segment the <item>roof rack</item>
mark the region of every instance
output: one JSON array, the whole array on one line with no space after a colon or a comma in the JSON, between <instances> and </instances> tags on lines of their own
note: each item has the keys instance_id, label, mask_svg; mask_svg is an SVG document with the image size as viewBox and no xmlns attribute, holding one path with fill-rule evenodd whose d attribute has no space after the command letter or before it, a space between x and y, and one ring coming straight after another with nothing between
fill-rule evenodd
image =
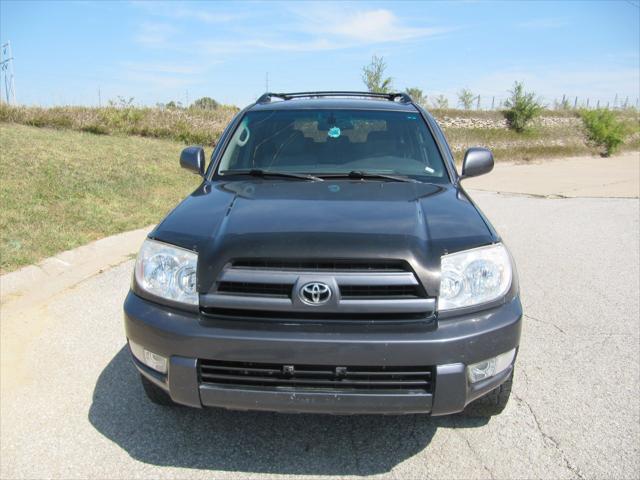
<instances>
[{"instance_id":1,"label":"roof rack","mask_svg":"<svg viewBox=\"0 0 640 480\"><path fill-rule=\"evenodd\" d=\"M313 91L310 92L276 93L269 92L265 93L259 97L256 103L269 103L274 98L279 98L286 101L297 98L309 98L332 97L351 97L374 98L385 99L391 101L398 99L403 103L412 103L411 97L405 93L384 93L370 92L348 91Z\"/></svg>"}]
</instances>

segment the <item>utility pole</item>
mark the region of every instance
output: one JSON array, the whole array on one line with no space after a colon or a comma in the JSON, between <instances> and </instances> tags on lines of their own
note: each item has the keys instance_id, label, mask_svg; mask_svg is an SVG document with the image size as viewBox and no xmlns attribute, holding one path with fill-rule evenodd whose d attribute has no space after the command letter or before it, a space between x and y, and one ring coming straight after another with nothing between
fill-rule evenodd
<instances>
[{"instance_id":1,"label":"utility pole","mask_svg":"<svg viewBox=\"0 0 640 480\"><path fill-rule=\"evenodd\" d=\"M269 92L269 74L270 73L266 72L265 81L265 92Z\"/></svg>"},{"instance_id":2,"label":"utility pole","mask_svg":"<svg viewBox=\"0 0 640 480\"><path fill-rule=\"evenodd\" d=\"M4 75L4 82L6 103L16 105L14 73L13 66L13 58L10 42L8 41L0 47L0 77ZM0 80L0 89L1 87L1 78ZM1 99L1 92L0 97Z\"/></svg>"},{"instance_id":3,"label":"utility pole","mask_svg":"<svg viewBox=\"0 0 640 480\"><path fill-rule=\"evenodd\" d=\"M495 100L495 96L492 96L491 110L493 111L494 110Z\"/></svg>"}]
</instances>

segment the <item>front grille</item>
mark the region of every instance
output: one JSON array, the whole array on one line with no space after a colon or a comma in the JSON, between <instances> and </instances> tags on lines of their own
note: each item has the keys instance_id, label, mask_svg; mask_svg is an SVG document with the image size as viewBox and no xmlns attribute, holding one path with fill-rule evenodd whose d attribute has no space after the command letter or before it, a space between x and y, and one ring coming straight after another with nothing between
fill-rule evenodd
<instances>
[{"instance_id":1,"label":"front grille","mask_svg":"<svg viewBox=\"0 0 640 480\"><path fill-rule=\"evenodd\" d=\"M431 393L433 385L433 371L431 367L416 366L406 367L391 367L375 366L371 367L355 366L331 366L289 365L237 362L226 362L200 359L198 363L199 381L204 384L223 385L242 387L250 386L283 389L306 389L343 391L348 390L386 391L391 390L421 391Z\"/></svg>"},{"instance_id":2,"label":"front grille","mask_svg":"<svg viewBox=\"0 0 640 480\"><path fill-rule=\"evenodd\" d=\"M273 270L304 271L366 271L389 272L399 272L410 271L405 263L401 261L364 261L342 260L316 260L312 261L294 260L277 260L245 259L240 259L232 262L232 268L262 269Z\"/></svg>"},{"instance_id":3,"label":"front grille","mask_svg":"<svg viewBox=\"0 0 640 480\"><path fill-rule=\"evenodd\" d=\"M201 312L205 315L225 319L240 318L257 320L334 321L431 321L435 310L435 298L429 296L408 263L402 260L370 260L318 259L306 260L236 259L227 264L220 272L212 289L200 297ZM325 305L311 305L300 293L304 286L312 283L322 283L332 291Z\"/></svg>"},{"instance_id":4,"label":"front grille","mask_svg":"<svg viewBox=\"0 0 640 480\"><path fill-rule=\"evenodd\" d=\"M289 297L291 293L292 285L288 284L253 283L249 282L219 282L217 290L218 292L231 294L264 295L272 296Z\"/></svg>"},{"instance_id":5,"label":"front grille","mask_svg":"<svg viewBox=\"0 0 640 480\"><path fill-rule=\"evenodd\" d=\"M416 298L422 296L419 286L414 285L344 285L339 287L342 298L379 298Z\"/></svg>"}]
</instances>

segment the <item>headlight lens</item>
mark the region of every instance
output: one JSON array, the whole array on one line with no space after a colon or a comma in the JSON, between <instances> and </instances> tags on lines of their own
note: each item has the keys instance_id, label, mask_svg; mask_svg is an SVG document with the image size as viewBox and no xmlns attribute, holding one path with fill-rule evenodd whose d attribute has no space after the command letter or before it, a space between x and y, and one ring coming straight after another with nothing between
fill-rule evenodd
<instances>
[{"instance_id":1,"label":"headlight lens","mask_svg":"<svg viewBox=\"0 0 640 480\"><path fill-rule=\"evenodd\" d=\"M484 379L492 377L507 369L512 363L515 357L515 349L512 350L486 360L467 366L467 376L470 382L474 383Z\"/></svg>"},{"instance_id":2,"label":"headlight lens","mask_svg":"<svg viewBox=\"0 0 640 480\"><path fill-rule=\"evenodd\" d=\"M197 253L153 240L147 239L143 244L138 255L135 268L135 277L138 286L148 292L159 297L190 305L198 305L198 295L196 289L196 279Z\"/></svg>"},{"instance_id":3,"label":"headlight lens","mask_svg":"<svg viewBox=\"0 0 640 480\"><path fill-rule=\"evenodd\" d=\"M501 244L487 246L447 255L441 257L441 276L439 306L439 310L446 310L477 305L494 300L504 295L510 287L512 279L512 269L509 255L505 247Z\"/></svg>"}]
</instances>

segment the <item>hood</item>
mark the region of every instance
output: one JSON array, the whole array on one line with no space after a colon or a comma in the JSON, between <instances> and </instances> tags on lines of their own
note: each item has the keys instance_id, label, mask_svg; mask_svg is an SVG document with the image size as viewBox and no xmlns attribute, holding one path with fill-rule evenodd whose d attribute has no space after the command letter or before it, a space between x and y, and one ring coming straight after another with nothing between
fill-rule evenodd
<instances>
[{"instance_id":1,"label":"hood","mask_svg":"<svg viewBox=\"0 0 640 480\"><path fill-rule=\"evenodd\" d=\"M351 180L316 182L253 179L248 181L205 183L173 211L151 234L153 238L199 251L198 282L200 291L209 291L224 265L235 259L401 260L409 263L428 292L436 292L439 284L440 255L495 242L494 234L476 208L463 191L451 185Z\"/></svg>"}]
</instances>

